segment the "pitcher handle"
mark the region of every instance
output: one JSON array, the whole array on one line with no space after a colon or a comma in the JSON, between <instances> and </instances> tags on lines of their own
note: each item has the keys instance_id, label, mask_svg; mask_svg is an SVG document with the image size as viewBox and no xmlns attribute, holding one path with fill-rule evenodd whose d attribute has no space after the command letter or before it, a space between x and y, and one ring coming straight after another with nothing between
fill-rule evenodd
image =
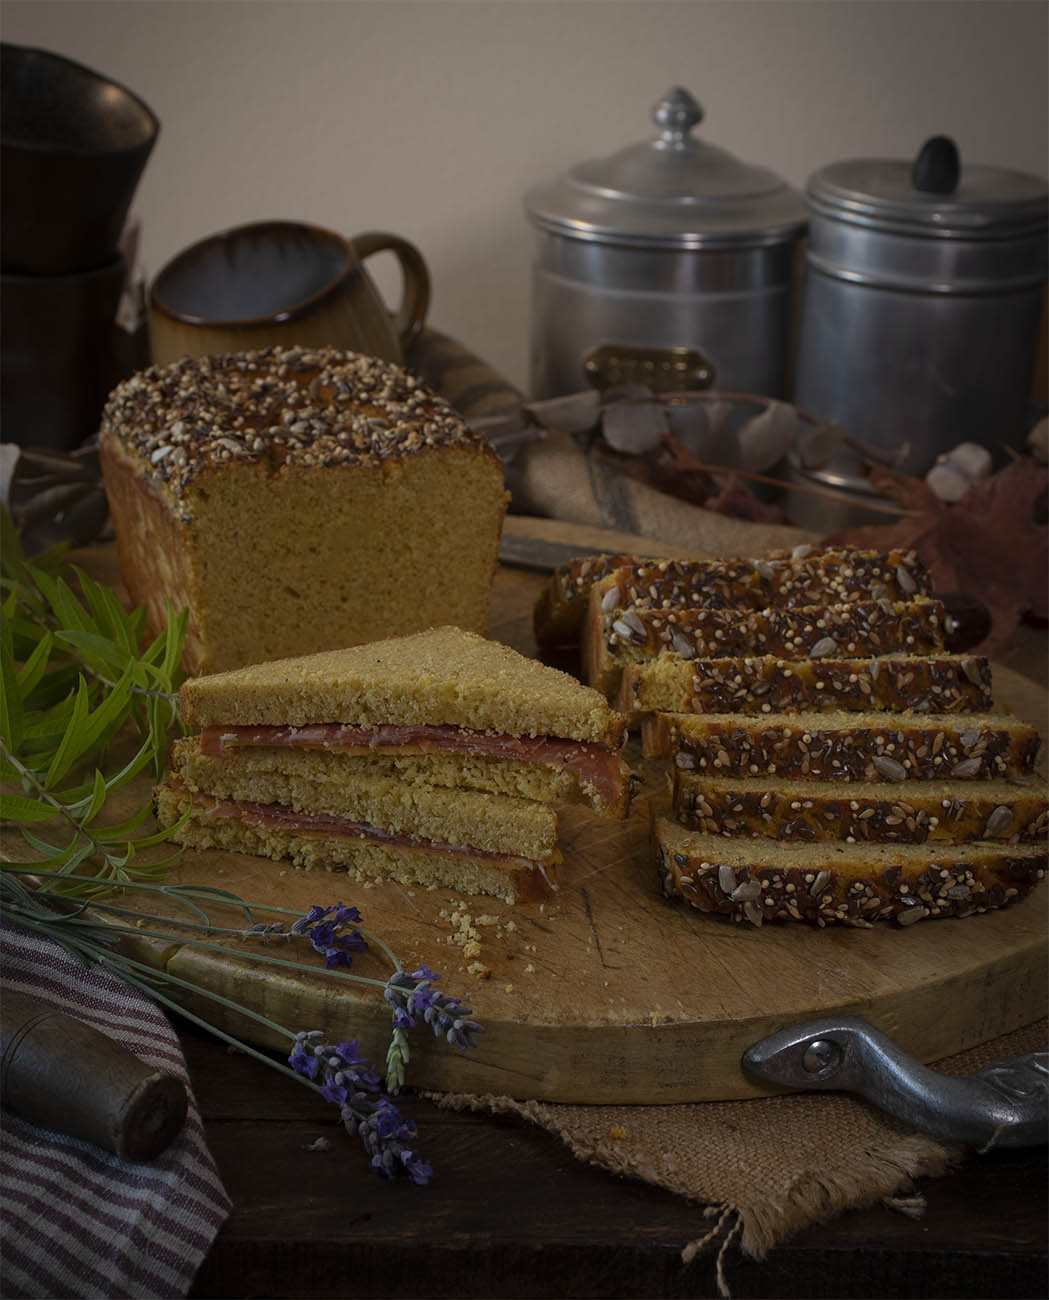
<instances>
[{"instance_id":1,"label":"pitcher handle","mask_svg":"<svg viewBox=\"0 0 1049 1300\"><path fill-rule=\"evenodd\" d=\"M393 318L393 325L398 334L402 348L406 350L421 332L430 303L431 283L427 266L420 251L407 240L388 232L370 231L353 237L349 242L362 262L369 256L381 251L390 251L394 253L401 267L404 284L401 303Z\"/></svg>"}]
</instances>

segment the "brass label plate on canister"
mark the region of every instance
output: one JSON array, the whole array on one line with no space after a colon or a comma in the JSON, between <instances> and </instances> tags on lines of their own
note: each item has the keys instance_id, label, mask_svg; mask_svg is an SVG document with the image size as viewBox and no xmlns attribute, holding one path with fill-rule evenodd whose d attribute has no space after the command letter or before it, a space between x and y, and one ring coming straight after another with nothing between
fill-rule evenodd
<instances>
[{"instance_id":1,"label":"brass label plate on canister","mask_svg":"<svg viewBox=\"0 0 1049 1300\"><path fill-rule=\"evenodd\" d=\"M644 386L656 392L694 390L708 388L714 383L715 367L698 350L681 347L660 349L602 343L584 358L583 369L588 382L600 391L630 385Z\"/></svg>"}]
</instances>

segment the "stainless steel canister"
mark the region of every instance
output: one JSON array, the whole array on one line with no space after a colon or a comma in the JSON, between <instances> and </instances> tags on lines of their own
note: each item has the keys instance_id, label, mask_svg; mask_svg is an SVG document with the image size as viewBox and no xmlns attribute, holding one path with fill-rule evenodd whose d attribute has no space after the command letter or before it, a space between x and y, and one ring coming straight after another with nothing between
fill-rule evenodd
<instances>
[{"instance_id":1,"label":"stainless steel canister","mask_svg":"<svg viewBox=\"0 0 1049 1300\"><path fill-rule=\"evenodd\" d=\"M1030 420L1030 398L1047 266L1048 191L1045 179L1002 168L961 163L952 140L934 136L912 161L866 159L838 162L819 170L808 180L806 198L811 212L794 393L797 404L818 416L840 422L851 435L885 450L911 445L903 469L924 474L940 454L967 440L995 449L1008 442L1020 447ZM862 483L858 463L841 460L819 476L841 487Z\"/></svg>"},{"instance_id":2,"label":"stainless steel canister","mask_svg":"<svg viewBox=\"0 0 1049 1300\"><path fill-rule=\"evenodd\" d=\"M690 134L704 114L688 90L675 86L651 110L658 134L606 157L583 162L553 182L534 187L525 197L525 209L536 233L531 322L531 390L537 399L577 391L591 382L602 389L627 382L662 388L710 387L780 396L786 387L793 253L808 220L801 195L769 170L749 164Z\"/></svg>"}]
</instances>

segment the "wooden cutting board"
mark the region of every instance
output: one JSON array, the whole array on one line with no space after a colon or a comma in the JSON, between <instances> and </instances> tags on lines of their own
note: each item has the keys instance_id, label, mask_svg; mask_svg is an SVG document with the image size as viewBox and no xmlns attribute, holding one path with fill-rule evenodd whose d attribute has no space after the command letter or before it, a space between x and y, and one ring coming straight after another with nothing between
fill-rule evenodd
<instances>
[{"instance_id":1,"label":"wooden cutting board","mask_svg":"<svg viewBox=\"0 0 1049 1300\"><path fill-rule=\"evenodd\" d=\"M772 1031L819 1016L862 1015L923 1062L936 1060L1039 1018L1046 1010L1046 886L1013 908L960 920L925 922L906 930L891 928L814 930L802 925L752 928L666 902L660 892L646 837L646 794L627 823L606 822L580 809L564 812L559 893L545 903L524 905L392 885L362 888L330 873L302 873L275 862L219 852L186 852L175 874L178 881L228 888L242 898L305 911L313 904L354 903L409 970L422 961L443 974L442 988L463 998L487 1030L468 1055L434 1042L427 1029L415 1033L409 1079L417 1087L576 1102L668 1103L754 1096L762 1092L739 1069L743 1050ZM292 1030L320 1028L345 1039L357 1037L366 1056L384 1058L390 1016L374 992L330 976L261 970L240 958L173 943L137 943L138 951L173 975L237 1000ZM496 577L490 633L525 653L535 653L530 610L545 580L539 571L503 568ZM514 536L614 550L652 550L653 542L569 525L509 519ZM1000 704L1044 727L1048 700L1042 687L1002 668L994 676ZM188 1005L261 1046L283 1045L266 1031L198 998ZM355 969L384 979L388 968L371 952L355 961ZM97 575L115 581L112 553L100 549L90 563ZM656 764L645 770L647 792L662 781ZM259 950L279 957L285 950L279 943Z\"/></svg>"}]
</instances>

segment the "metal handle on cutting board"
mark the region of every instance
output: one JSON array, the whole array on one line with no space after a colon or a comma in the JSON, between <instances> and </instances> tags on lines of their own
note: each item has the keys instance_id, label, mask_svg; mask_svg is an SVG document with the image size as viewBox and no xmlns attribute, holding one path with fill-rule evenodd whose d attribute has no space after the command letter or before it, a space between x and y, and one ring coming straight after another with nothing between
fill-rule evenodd
<instances>
[{"instance_id":1,"label":"metal handle on cutting board","mask_svg":"<svg viewBox=\"0 0 1049 1300\"><path fill-rule=\"evenodd\" d=\"M743 1068L764 1081L797 1090L843 1090L857 1093L875 1105L916 1128L951 1143L981 1147L995 1146L1012 1147L1043 1144L1049 1140L1049 1052L1037 1052L1005 1059L972 1076L952 1077L927 1068L897 1046L891 1039L858 1017L816 1020L772 1034L749 1048L742 1057Z\"/></svg>"}]
</instances>

